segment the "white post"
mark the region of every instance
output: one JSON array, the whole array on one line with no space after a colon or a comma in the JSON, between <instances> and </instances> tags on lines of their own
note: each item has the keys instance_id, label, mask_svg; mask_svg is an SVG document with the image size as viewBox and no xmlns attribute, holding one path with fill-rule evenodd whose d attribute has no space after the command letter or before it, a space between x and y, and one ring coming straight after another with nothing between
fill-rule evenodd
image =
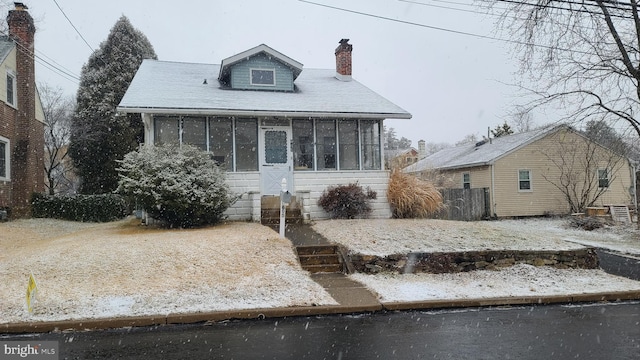
<instances>
[{"instance_id":1,"label":"white post","mask_svg":"<svg viewBox=\"0 0 640 360\"><path fill-rule=\"evenodd\" d=\"M285 238L285 232L286 212L286 207L284 202L283 199L284 194L287 192L287 183L286 178L283 178L281 182L280 205L280 216L279 233L281 238Z\"/></svg>"}]
</instances>

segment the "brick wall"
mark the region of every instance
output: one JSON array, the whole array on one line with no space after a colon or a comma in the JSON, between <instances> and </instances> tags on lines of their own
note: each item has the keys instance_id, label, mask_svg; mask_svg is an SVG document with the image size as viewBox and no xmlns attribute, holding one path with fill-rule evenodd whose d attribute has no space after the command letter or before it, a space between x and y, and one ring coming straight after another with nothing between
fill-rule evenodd
<instances>
[{"instance_id":1,"label":"brick wall","mask_svg":"<svg viewBox=\"0 0 640 360\"><path fill-rule=\"evenodd\" d=\"M10 10L7 19L10 37L17 42L16 61L17 112L14 123L14 136L10 137L12 150L11 155L11 197L12 217L19 217L27 216L30 211L29 202L32 192L44 192L44 178L43 174L44 156L44 125L36 119L35 110L35 68L33 59L35 27L31 16L24 7L16 5L16 10Z\"/></svg>"}]
</instances>

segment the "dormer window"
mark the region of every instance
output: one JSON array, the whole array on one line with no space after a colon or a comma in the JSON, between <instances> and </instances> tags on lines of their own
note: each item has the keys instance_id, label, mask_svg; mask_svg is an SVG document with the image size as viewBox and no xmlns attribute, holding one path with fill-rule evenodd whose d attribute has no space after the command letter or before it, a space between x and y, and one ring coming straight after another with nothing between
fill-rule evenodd
<instances>
[{"instance_id":1,"label":"dormer window","mask_svg":"<svg viewBox=\"0 0 640 360\"><path fill-rule=\"evenodd\" d=\"M251 75L251 85L270 86L275 86L275 69L250 69Z\"/></svg>"}]
</instances>

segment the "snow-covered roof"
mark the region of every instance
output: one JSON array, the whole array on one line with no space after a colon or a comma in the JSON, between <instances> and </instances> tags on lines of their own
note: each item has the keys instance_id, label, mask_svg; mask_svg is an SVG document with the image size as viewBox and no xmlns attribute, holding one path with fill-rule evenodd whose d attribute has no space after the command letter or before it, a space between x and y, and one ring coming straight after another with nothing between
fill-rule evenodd
<instances>
[{"instance_id":1,"label":"snow-covered roof","mask_svg":"<svg viewBox=\"0 0 640 360\"><path fill-rule=\"evenodd\" d=\"M506 155L530 143L557 131L564 128L569 128L565 125L561 125L551 128L546 128L494 138L490 140L458 146L441 150L403 169L405 172L412 173L418 172L430 169L449 169L464 168L489 165Z\"/></svg>"},{"instance_id":2,"label":"snow-covered roof","mask_svg":"<svg viewBox=\"0 0 640 360\"><path fill-rule=\"evenodd\" d=\"M221 65L161 61L148 59L143 61L118 107L119 111L133 113L160 113L253 116L345 117L382 119L386 118L407 119L411 118L411 114L355 80L349 81L341 81L335 78L335 70L321 69L305 69L296 80L294 92L235 90L221 87L217 77Z\"/></svg>"},{"instance_id":3,"label":"snow-covered roof","mask_svg":"<svg viewBox=\"0 0 640 360\"><path fill-rule=\"evenodd\" d=\"M294 81L302 72L303 64L279 52L264 44L262 44L253 48L222 60L219 72L218 80L225 81L229 75L230 69L233 65L241 61L243 61L257 54L264 53L276 59L285 65L292 68Z\"/></svg>"}]
</instances>

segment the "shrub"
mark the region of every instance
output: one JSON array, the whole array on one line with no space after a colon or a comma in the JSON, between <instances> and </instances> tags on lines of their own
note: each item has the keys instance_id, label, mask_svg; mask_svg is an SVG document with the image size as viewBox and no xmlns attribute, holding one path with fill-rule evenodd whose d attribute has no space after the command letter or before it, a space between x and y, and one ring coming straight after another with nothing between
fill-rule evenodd
<instances>
[{"instance_id":1,"label":"shrub","mask_svg":"<svg viewBox=\"0 0 640 360\"><path fill-rule=\"evenodd\" d=\"M372 209L368 201L377 198L377 193L369 188L365 191L357 182L346 185L331 186L326 189L318 200L318 205L322 207L326 212L330 214L331 218L350 219L361 217L367 217L370 213Z\"/></svg>"},{"instance_id":2,"label":"shrub","mask_svg":"<svg viewBox=\"0 0 640 360\"><path fill-rule=\"evenodd\" d=\"M569 220L569 226L575 228L579 228L585 230L590 231L604 227L606 225L606 221L601 218L589 216L590 217L571 217Z\"/></svg>"},{"instance_id":3,"label":"shrub","mask_svg":"<svg viewBox=\"0 0 640 360\"><path fill-rule=\"evenodd\" d=\"M400 170L394 170L391 174L389 182L387 194L394 218L423 218L437 212L443 208L443 200L442 195L432 183L418 179L417 177L404 173Z\"/></svg>"},{"instance_id":4,"label":"shrub","mask_svg":"<svg viewBox=\"0 0 640 360\"><path fill-rule=\"evenodd\" d=\"M223 213L234 201L225 178L225 173L208 154L195 147L184 145L180 147L173 145L165 146L146 146L139 150L127 154L120 163L119 173L121 178L117 192L129 198L136 200L152 218L160 220L171 227L192 227L218 223L223 217Z\"/></svg>"},{"instance_id":5,"label":"shrub","mask_svg":"<svg viewBox=\"0 0 640 360\"><path fill-rule=\"evenodd\" d=\"M34 193L31 200L32 210L32 216L38 218L54 218L74 221L93 222L105 222L117 220L123 218L129 213L127 201L121 196L116 194L84 195L49 195Z\"/></svg>"}]
</instances>

